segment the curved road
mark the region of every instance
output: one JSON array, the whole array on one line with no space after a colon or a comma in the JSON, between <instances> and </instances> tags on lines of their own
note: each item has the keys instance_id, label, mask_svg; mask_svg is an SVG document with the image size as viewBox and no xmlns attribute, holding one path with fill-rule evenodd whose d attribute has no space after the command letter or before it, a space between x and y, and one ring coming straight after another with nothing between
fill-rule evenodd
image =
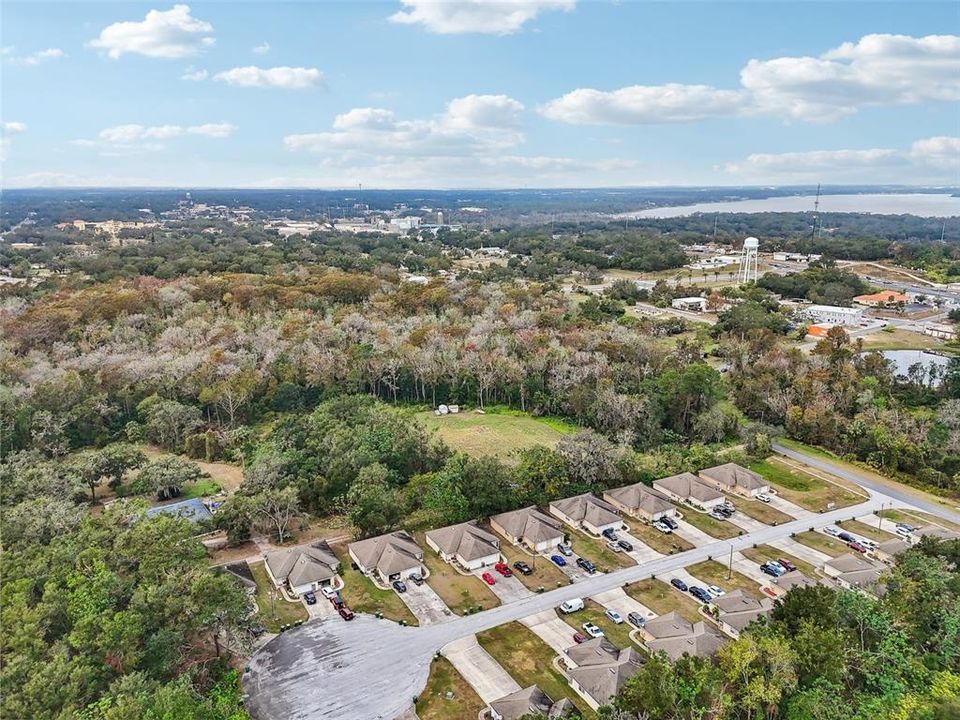
<instances>
[{"instance_id":1,"label":"curved road","mask_svg":"<svg viewBox=\"0 0 960 720\"><path fill-rule=\"evenodd\" d=\"M576 597L588 597L716 556L726 557L732 547L735 551L782 538L794 533L871 513L890 501L885 488L871 493L871 498L864 503L773 527L767 527L731 540L723 540L632 567L592 577L553 591L530 596L483 612L424 627L404 628L394 623L358 614L355 620L347 623L337 618L313 620L270 641L252 657L244 682L248 710L255 720L299 720L329 718L339 720L392 720L409 709L414 697L424 689L434 655L447 643L557 606L565 600Z\"/></svg>"}]
</instances>

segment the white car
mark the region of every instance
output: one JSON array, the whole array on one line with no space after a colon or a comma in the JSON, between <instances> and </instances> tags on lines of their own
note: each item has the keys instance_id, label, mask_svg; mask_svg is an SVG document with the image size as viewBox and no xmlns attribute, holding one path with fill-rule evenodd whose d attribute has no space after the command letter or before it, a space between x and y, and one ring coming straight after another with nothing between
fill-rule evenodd
<instances>
[{"instance_id":1,"label":"white car","mask_svg":"<svg viewBox=\"0 0 960 720\"><path fill-rule=\"evenodd\" d=\"M906 528L901 526L897 526L895 530L897 535L904 538L908 538L912 536L912 532Z\"/></svg>"},{"instance_id":2,"label":"white car","mask_svg":"<svg viewBox=\"0 0 960 720\"><path fill-rule=\"evenodd\" d=\"M772 499L770 495L764 493L760 493L756 495L756 499L764 503L770 503Z\"/></svg>"},{"instance_id":3,"label":"white car","mask_svg":"<svg viewBox=\"0 0 960 720\"><path fill-rule=\"evenodd\" d=\"M667 534L673 533L672 532L671 528L664 524L660 522L656 522L652 525L662 533Z\"/></svg>"},{"instance_id":4,"label":"white car","mask_svg":"<svg viewBox=\"0 0 960 720\"><path fill-rule=\"evenodd\" d=\"M715 585L711 585L706 588L709 593L714 597L720 597L726 594L724 590Z\"/></svg>"},{"instance_id":5,"label":"white car","mask_svg":"<svg viewBox=\"0 0 960 720\"><path fill-rule=\"evenodd\" d=\"M586 634L593 638L598 638L604 636L603 632L598 626L591 622L586 622L582 624L582 628Z\"/></svg>"},{"instance_id":6,"label":"white car","mask_svg":"<svg viewBox=\"0 0 960 720\"><path fill-rule=\"evenodd\" d=\"M327 585L323 585L320 589L321 593L325 598L329 600L337 595L337 590L331 586Z\"/></svg>"},{"instance_id":7,"label":"white car","mask_svg":"<svg viewBox=\"0 0 960 720\"><path fill-rule=\"evenodd\" d=\"M607 543L608 549L615 553L619 553L623 551L623 548L616 542L611 541Z\"/></svg>"},{"instance_id":8,"label":"white car","mask_svg":"<svg viewBox=\"0 0 960 720\"><path fill-rule=\"evenodd\" d=\"M616 610L612 609L607 609L604 614L615 624L621 624L624 622L623 618Z\"/></svg>"},{"instance_id":9,"label":"white car","mask_svg":"<svg viewBox=\"0 0 960 720\"><path fill-rule=\"evenodd\" d=\"M840 530L834 526L827 526L823 528L823 532L828 535L835 537L839 536Z\"/></svg>"}]
</instances>

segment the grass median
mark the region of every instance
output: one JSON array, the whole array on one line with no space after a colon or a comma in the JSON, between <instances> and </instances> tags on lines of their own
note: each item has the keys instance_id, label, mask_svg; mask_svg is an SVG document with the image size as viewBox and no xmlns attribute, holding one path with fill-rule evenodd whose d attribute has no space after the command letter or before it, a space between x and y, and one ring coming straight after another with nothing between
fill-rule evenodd
<instances>
[{"instance_id":1,"label":"grass median","mask_svg":"<svg viewBox=\"0 0 960 720\"><path fill-rule=\"evenodd\" d=\"M486 705L472 688L447 659L440 657L433 661L426 686L415 702L416 714L420 720L475 720ZM453 697L448 697L449 692Z\"/></svg>"}]
</instances>

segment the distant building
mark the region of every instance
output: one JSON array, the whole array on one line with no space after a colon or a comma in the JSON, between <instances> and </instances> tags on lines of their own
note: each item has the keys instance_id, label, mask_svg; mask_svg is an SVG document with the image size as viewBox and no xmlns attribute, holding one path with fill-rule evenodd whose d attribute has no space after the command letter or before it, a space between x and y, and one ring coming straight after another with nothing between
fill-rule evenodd
<instances>
[{"instance_id":1,"label":"distant building","mask_svg":"<svg viewBox=\"0 0 960 720\"><path fill-rule=\"evenodd\" d=\"M676 298L671 301L671 307L675 309L691 312L704 312L707 307L707 302L706 298L698 297L692 297Z\"/></svg>"},{"instance_id":2,"label":"distant building","mask_svg":"<svg viewBox=\"0 0 960 720\"><path fill-rule=\"evenodd\" d=\"M947 340L953 340L957 338L957 331L955 325L936 323L929 323L924 328L924 334L940 339Z\"/></svg>"},{"instance_id":3,"label":"distant building","mask_svg":"<svg viewBox=\"0 0 960 720\"><path fill-rule=\"evenodd\" d=\"M391 218L389 222L390 226L401 231L406 231L418 228L421 223L421 218L416 216L404 216L406 217L395 218Z\"/></svg>"},{"instance_id":4,"label":"distant building","mask_svg":"<svg viewBox=\"0 0 960 720\"><path fill-rule=\"evenodd\" d=\"M907 304L908 298L905 294L894 291L885 290L877 293L855 296L852 302L869 307L891 307L900 304Z\"/></svg>"},{"instance_id":5,"label":"distant building","mask_svg":"<svg viewBox=\"0 0 960 720\"><path fill-rule=\"evenodd\" d=\"M837 325L857 325L862 321L863 310L859 308L852 308L836 306L822 305L811 305L804 308L800 312L809 320L814 323L829 323Z\"/></svg>"}]
</instances>

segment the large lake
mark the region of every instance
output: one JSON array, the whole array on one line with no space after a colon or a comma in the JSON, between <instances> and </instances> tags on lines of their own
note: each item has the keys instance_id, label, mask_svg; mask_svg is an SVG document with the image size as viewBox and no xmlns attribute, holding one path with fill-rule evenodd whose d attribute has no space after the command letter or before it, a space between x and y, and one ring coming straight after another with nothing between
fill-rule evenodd
<instances>
[{"instance_id":1,"label":"large lake","mask_svg":"<svg viewBox=\"0 0 960 720\"><path fill-rule=\"evenodd\" d=\"M880 352L886 359L892 361L894 365L894 371L896 375L908 376L910 367L917 363L921 363L928 369L935 367L939 369L944 369L948 366L950 361L949 357L919 350L889 350ZM933 385L940 385L939 378Z\"/></svg>"},{"instance_id":2,"label":"large lake","mask_svg":"<svg viewBox=\"0 0 960 720\"><path fill-rule=\"evenodd\" d=\"M960 197L953 197L948 194L908 194L895 194L822 195L820 199L820 211L883 214L907 214L925 217L945 217L960 216ZM680 217L699 213L718 213L813 212L815 196L809 195L703 203L693 205L653 208L624 214L620 216L654 218Z\"/></svg>"}]
</instances>

